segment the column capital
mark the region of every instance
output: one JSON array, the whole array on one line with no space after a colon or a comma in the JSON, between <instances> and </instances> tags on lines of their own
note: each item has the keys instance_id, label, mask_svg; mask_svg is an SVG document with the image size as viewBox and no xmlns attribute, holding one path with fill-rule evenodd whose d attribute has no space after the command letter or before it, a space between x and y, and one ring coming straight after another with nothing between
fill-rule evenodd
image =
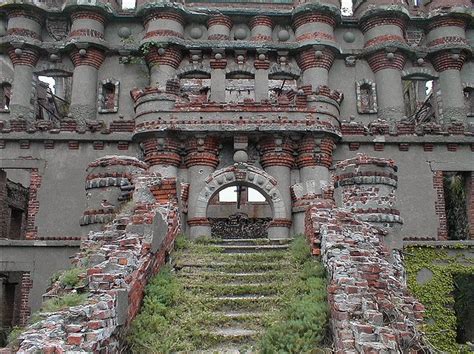
<instances>
[{"instance_id":1,"label":"column capital","mask_svg":"<svg viewBox=\"0 0 474 354\"><path fill-rule=\"evenodd\" d=\"M14 66L19 65L31 66L34 67L38 61L40 56L39 51L34 48L30 47L24 48L20 48L8 47L8 54Z\"/></svg>"},{"instance_id":2,"label":"column capital","mask_svg":"<svg viewBox=\"0 0 474 354\"><path fill-rule=\"evenodd\" d=\"M181 151L181 143L176 139L169 137L163 138L153 138L143 141L144 157L145 162L151 166L158 165L169 165L179 167L182 161L180 153Z\"/></svg>"},{"instance_id":3,"label":"column capital","mask_svg":"<svg viewBox=\"0 0 474 354\"><path fill-rule=\"evenodd\" d=\"M208 166L216 168L219 162L218 154L220 146L218 138L213 136L202 137L192 138L188 139L185 144L185 148L186 154L184 160L187 168L194 166Z\"/></svg>"},{"instance_id":4,"label":"column capital","mask_svg":"<svg viewBox=\"0 0 474 354\"><path fill-rule=\"evenodd\" d=\"M176 46L171 46L164 48L158 48L152 45L148 52L145 56L146 61L149 66L162 65L166 65L176 69L178 68L182 60L183 56L182 50Z\"/></svg>"},{"instance_id":5,"label":"column capital","mask_svg":"<svg viewBox=\"0 0 474 354\"><path fill-rule=\"evenodd\" d=\"M282 166L290 168L294 167L294 160L293 151L294 153L293 142L289 138L271 137L267 137L262 139L259 143L259 148L261 156L260 161L261 164L264 169L268 167L278 166Z\"/></svg>"},{"instance_id":6,"label":"column capital","mask_svg":"<svg viewBox=\"0 0 474 354\"><path fill-rule=\"evenodd\" d=\"M368 55L367 61L373 72L375 73L381 70L388 69L395 69L400 71L403 70L406 60L406 54L398 50L394 52L388 52L384 50L381 50Z\"/></svg>"},{"instance_id":7,"label":"column capital","mask_svg":"<svg viewBox=\"0 0 474 354\"><path fill-rule=\"evenodd\" d=\"M305 71L312 68L321 68L325 69L329 71L335 59L335 55L333 51L327 47L319 49L310 48L299 52L296 58L297 63L301 70Z\"/></svg>"},{"instance_id":8,"label":"column capital","mask_svg":"<svg viewBox=\"0 0 474 354\"><path fill-rule=\"evenodd\" d=\"M466 60L467 56L466 52L462 51L458 53L450 51L440 51L432 55L431 61L434 67L437 72L442 72L446 70L452 69L461 71L463 65Z\"/></svg>"},{"instance_id":9,"label":"column capital","mask_svg":"<svg viewBox=\"0 0 474 354\"><path fill-rule=\"evenodd\" d=\"M105 52L101 49L94 47L90 47L86 49L79 49L75 46L70 53L71 59L75 67L83 65L94 67L95 69L99 69L103 62L105 58Z\"/></svg>"}]
</instances>

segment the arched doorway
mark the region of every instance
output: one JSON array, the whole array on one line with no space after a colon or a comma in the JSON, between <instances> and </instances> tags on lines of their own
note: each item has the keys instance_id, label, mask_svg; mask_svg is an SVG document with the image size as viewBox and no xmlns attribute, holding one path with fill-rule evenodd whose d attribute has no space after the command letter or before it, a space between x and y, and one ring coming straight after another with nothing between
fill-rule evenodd
<instances>
[{"instance_id":1,"label":"arched doorway","mask_svg":"<svg viewBox=\"0 0 474 354\"><path fill-rule=\"evenodd\" d=\"M219 238L246 239L261 238L268 237L267 230L272 220L273 213L271 204L264 195L247 183L237 183L224 188L219 191L210 199L207 210L207 216L211 225L211 236Z\"/></svg>"},{"instance_id":2,"label":"arched doorway","mask_svg":"<svg viewBox=\"0 0 474 354\"><path fill-rule=\"evenodd\" d=\"M268 204L271 211L271 219L267 224L268 237L272 239L285 239L289 237L289 229L291 225L291 220L286 220L286 208L280 192L278 188L276 179L264 171L254 166L243 163L239 163L214 172L206 181L206 184L197 197L195 220L207 220L206 226L202 221L199 225L191 225L190 233L192 237L211 234L211 224L208 213L210 201L221 191L227 188L238 186L253 189L260 193L265 199Z\"/></svg>"}]
</instances>

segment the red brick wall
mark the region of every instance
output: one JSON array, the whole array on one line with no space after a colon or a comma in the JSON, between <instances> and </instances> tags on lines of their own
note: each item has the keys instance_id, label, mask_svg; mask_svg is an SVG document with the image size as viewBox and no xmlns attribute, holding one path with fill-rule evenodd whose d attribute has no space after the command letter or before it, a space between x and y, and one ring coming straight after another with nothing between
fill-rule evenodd
<instances>
[{"instance_id":1,"label":"red brick wall","mask_svg":"<svg viewBox=\"0 0 474 354\"><path fill-rule=\"evenodd\" d=\"M436 192L435 209L436 214L439 220L438 235L438 240L447 240L448 236L447 222L445 206L445 199L443 181L443 171L435 171L433 178L433 186Z\"/></svg>"}]
</instances>

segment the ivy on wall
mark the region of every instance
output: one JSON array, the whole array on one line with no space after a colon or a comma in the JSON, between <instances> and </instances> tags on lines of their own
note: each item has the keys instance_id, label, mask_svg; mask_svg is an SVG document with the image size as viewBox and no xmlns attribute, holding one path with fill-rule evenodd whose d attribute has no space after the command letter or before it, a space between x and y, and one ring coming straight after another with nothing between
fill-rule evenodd
<instances>
[{"instance_id":1,"label":"ivy on wall","mask_svg":"<svg viewBox=\"0 0 474 354\"><path fill-rule=\"evenodd\" d=\"M407 275L408 286L411 292L426 307L425 318L422 330L426 335L426 339L436 350L451 353L469 353L467 346L456 343L457 331L457 323L454 294L455 288L455 278L474 275L474 258L465 257L460 249L468 248L461 246L439 248L414 246L405 248L405 264ZM425 282L418 282L417 277L421 271L425 273Z\"/></svg>"}]
</instances>

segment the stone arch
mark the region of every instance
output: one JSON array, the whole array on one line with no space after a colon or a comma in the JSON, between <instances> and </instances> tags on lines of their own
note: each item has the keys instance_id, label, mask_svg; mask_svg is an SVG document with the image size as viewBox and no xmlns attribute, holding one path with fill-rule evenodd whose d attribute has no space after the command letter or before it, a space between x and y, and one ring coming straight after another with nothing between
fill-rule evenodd
<instances>
[{"instance_id":1,"label":"stone arch","mask_svg":"<svg viewBox=\"0 0 474 354\"><path fill-rule=\"evenodd\" d=\"M196 78L194 77L210 78L211 74L211 69L209 66L205 66L202 64L197 65L195 64L190 64L178 69L176 73L176 77L177 79L186 78Z\"/></svg>"},{"instance_id":2,"label":"stone arch","mask_svg":"<svg viewBox=\"0 0 474 354\"><path fill-rule=\"evenodd\" d=\"M412 67L402 71L402 80L437 80L439 77L438 73L435 72L429 68L425 67Z\"/></svg>"},{"instance_id":3,"label":"stone arch","mask_svg":"<svg viewBox=\"0 0 474 354\"><path fill-rule=\"evenodd\" d=\"M196 207L196 218L207 218L207 209L210 199L220 191L228 187L239 184L254 188L264 196L272 207L273 215L273 219L286 219L285 205L280 192L277 186L277 181L271 175L260 169L244 163L231 166L216 171L208 177L203 188L198 195Z\"/></svg>"},{"instance_id":4,"label":"stone arch","mask_svg":"<svg viewBox=\"0 0 474 354\"><path fill-rule=\"evenodd\" d=\"M226 76L227 78L231 78L235 76L245 76L250 78L251 77L253 78L255 74L255 68L252 66L248 64L232 64L227 67L226 72Z\"/></svg>"},{"instance_id":5,"label":"stone arch","mask_svg":"<svg viewBox=\"0 0 474 354\"><path fill-rule=\"evenodd\" d=\"M301 74L301 72L300 68L292 66L291 64L283 65L277 63L273 63L268 72L269 79L277 79L286 78L295 79L295 80L299 78Z\"/></svg>"}]
</instances>

